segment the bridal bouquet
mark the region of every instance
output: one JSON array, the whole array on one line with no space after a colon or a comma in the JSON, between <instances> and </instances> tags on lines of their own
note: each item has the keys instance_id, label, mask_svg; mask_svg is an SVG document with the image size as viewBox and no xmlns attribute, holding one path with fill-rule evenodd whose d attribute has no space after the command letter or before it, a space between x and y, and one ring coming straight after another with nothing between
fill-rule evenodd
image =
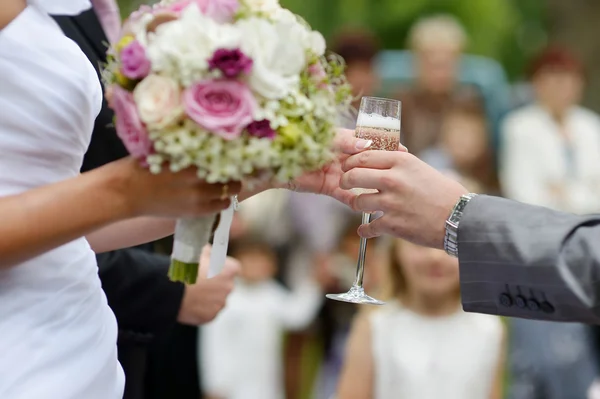
<instances>
[{"instance_id":1,"label":"bridal bouquet","mask_svg":"<svg viewBox=\"0 0 600 399\"><path fill-rule=\"evenodd\" d=\"M124 26L121 38L109 51L103 79L110 94L117 132L130 153L156 174L166 167L175 172L195 166L199 178L211 183L273 179L286 182L305 172L318 169L331 159L330 149L340 108L347 109L351 101L350 89L343 74L343 62L334 55L326 55L325 42L321 34L313 30L296 15L280 6L277 0L182 0L161 2L151 7L146 5L131 15ZM206 217L177 220L170 276L173 280L191 283L196 281L198 260L204 245L208 242L217 214Z\"/></svg>"}]
</instances>

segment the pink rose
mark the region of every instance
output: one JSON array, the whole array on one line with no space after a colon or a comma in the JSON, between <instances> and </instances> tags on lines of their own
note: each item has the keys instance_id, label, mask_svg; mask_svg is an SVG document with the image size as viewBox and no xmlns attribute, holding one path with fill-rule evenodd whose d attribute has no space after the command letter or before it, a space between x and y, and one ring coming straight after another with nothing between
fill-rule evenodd
<instances>
[{"instance_id":1,"label":"pink rose","mask_svg":"<svg viewBox=\"0 0 600 399\"><path fill-rule=\"evenodd\" d=\"M202 13L220 23L227 23L232 21L233 17L239 8L239 0L182 0L170 5L166 7L166 10L179 14L191 4L196 4Z\"/></svg>"},{"instance_id":2,"label":"pink rose","mask_svg":"<svg viewBox=\"0 0 600 399\"><path fill-rule=\"evenodd\" d=\"M320 62L309 66L308 71L311 77L316 84L319 89L324 89L328 87L326 80L328 75Z\"/></svg>"},{"instance_id":3,"label":"pink rose","mask_svg":"<svg viewBox=\"0 0 600 399\"><path fill-rule=\"evenodd\" d=\"M205 9L201 9L205 14L216 21L220 23L227 23L232 22L234 16L238 10L240 5L238 0L205 0L206 5Z\"/></svg>"},{"instance_id":4,"label":"pink rose","mask_svg":"<svg viewBox=\"0 0 600 399\"><path fill-rule=\"evenodd\" d=\"M179 14L193 2L198 2L195 0L182 0L169 5L164 8L164 10L165 10ZM199 6L202 11L202 8L199 4Z\"/></svg>"},{"instance_id":5,"label":"pink rose","mask_svg":"<svg viewBox=\"0 0 600 399\"><path fill-rule=\"evenodd\" d=\"M183 97L184 108L189 117L205 129L228 140L234 139L240 136L245 127L253 121L253 115L257 106L255 98L246 84L233 80L209 80L194 84L184 92Z\"/></svg>"},{"instance_id":6,"label":"pink rose","mask_svg":"<svg viewBox=\"0 0 600 399\"><path fill-rule=\"evenodd\" d=\"M137 40L134 40L123 48L120 53L121 69L121 73L126 77L133 80L141 79L147 76L151 69L151 63L147 57L145 49Z\"/></svg>"},{"instance_id":7,"label":"pink rose","mask_svg":"<svg viewBox=\"0 0 600 399\"><path fill-rule=\"evenodd\" d=\"M149 138L145 127L139 117L136 104L131 93L116 85L111 88L112 95L111 102L116 118L116 130L117 134L130 154L134 157L139 159L144 158L151 153L152 147L152 143Z\"/></svg>"}]
</instances>

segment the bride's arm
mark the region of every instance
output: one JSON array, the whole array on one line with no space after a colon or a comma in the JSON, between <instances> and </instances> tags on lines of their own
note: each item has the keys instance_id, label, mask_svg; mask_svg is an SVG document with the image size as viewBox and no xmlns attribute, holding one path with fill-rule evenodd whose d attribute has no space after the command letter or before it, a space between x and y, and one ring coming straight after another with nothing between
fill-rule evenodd
<instances>
[{"instance_id":1,"label":"bride's arm","mask_svg":"<svg viewBox=\"0 0 600 399\"><path fill-rule=\"evenodd\" d=\"M138 217L138 218L121 221L106 226L94 231L86 236L88 241L95 252L100 253L135 246L160 239L173 234L175 226L176 220L170 218L148 217Z\"/></svg>"},{"instance_id":2,"label":"bride's arm","mask_svg":"<svg viewBox=\"0 0 600 399\"><path fill-rule=\"evenodd\" d=\"M7 268L32 258L84 235L96 229L129 216L127 201L122 189L123 182L119 173L111 173L115 167L109 166L79 176L69 180L28 191L22 194L0 198L0 268Z\"/></svg>"},{"instance_id":3,"label":"bride's arm","mask_svg":"<svg viewBox=\"0 0 600 399\"><path fill-rule=\"evenodd\" d=\"M26 0L6 0L2 2L2 7L0 7L0 30L7 26L10 22L14 19L27 7Z\"/></svg>"},{"instance_id":4,"label":"bride's arm","mask_svg":"<svg viewBox=\"0 0 600 399\"><path fill-rule=\"evenodd\" d=\"M346 355L342 372L339 381L337 399L370 399L374 397L374 365L371 327L369 323L369 314L365 312L356 316L348 340L346 348Z\"/></svg>"}]
</instances>

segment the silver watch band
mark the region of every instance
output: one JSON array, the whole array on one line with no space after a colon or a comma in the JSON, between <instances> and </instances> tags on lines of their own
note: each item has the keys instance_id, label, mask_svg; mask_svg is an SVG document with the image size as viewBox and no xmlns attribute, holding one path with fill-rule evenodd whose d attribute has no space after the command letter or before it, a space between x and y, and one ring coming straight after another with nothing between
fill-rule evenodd
<instances>
[{"instance_id":1,"label":"silver watch band","mask_svg":"<svg viewBox=\"0 0 600 399\"><path fill-rule=\"evenodd\" d=\"M448 219L446 220L445 229L444 248L446 253L454 257L458 258L458 230L459 224L466 206L472 198L473 198L478 194L471 193L462 195L454 207Z\"/></svg>"}]
</instances>

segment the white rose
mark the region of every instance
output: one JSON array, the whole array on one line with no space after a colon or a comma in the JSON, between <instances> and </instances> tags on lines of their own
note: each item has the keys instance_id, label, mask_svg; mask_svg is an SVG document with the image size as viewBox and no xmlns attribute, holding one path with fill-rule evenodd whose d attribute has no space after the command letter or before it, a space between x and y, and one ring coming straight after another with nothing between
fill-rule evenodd
<instances>
[{"instance_id":1,"label":"white rose","mask_svg":"<svg viewBox=\"0 0 600 399\"><path fill-rule=\"evenodd\" d=\"M251 18L237 23L241 33L242 51L253 59L253 68L248 82L255 92L270 100L283 98L299 85L299 74L305 67L307 62L300 25L287 23L272 23L266 20L257 18Z\"/></svg>"},{"instance_id":2,"label":"white rose","mask_svg":"<svg viewBox=\"0 0 600 399\"><path fill-rule=\"evenodd\" d=\"M311 31L308 36L308 49L314 54L319 57L323 56L325 54L326 46L326 42L323 36L320 32L315 31Z\"/></svg>"},{"instance_id":3,"label":"white rose","mask_svg":"<svg viewBox=\"0 0 600 399\"><path fill-rule=\"evenodd\" d=\"M240 39L239 31L230 25L222 25L205 16L195 4L186 9L179 20L163 24L159 26L149 42L147 50L147 55L152 64L153 71L167 75L179 80L184 86L188 86L197 81L207 76L209 67L208 62L215 50L222 48L238 48Z\"/></svg>"},{"instance_id":4,"label":"white rose","mask_svg":"<svg viewBox=\"0 0 600 399\"><path fill-rule=\"evenodd\" d=\"M183 114L183 108L181 102L181 95L179 86L176 81L169 78L157 75L149 75L136 86L133 93L138 110L139 118L151 129L162 129L174 122Z\"/></svg>"}]
</instances>

